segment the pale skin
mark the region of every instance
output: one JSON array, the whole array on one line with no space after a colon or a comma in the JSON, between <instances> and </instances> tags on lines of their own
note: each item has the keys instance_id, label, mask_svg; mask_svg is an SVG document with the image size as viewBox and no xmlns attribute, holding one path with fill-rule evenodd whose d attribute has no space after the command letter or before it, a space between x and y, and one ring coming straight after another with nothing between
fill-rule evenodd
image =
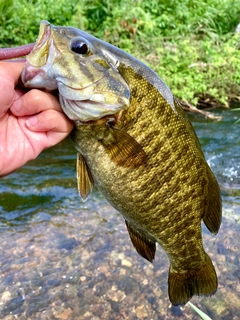
<instances>
[{"instance_id":1,"label":"pale skin","mask_svg":"<svg viewBox=\"0 0 240 320\"><path fill-rule=\"evenodd\" d=\"M57 97L50 93L44 92L39 90L33 89L27 92L20 89L17 85L24 63L20 62L4 62L0 61L0 177L7 175L18 169L30 160L34 159L45 149L54 146L66 137L70 133L73 128L73 122L68 119L63 113L60 107Z\"/></svg>"}]
</instances>

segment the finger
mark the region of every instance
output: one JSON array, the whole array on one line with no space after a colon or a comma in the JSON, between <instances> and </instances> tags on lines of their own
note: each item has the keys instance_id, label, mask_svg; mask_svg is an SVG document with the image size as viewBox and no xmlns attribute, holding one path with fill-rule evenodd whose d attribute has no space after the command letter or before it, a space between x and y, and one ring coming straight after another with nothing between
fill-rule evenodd
<instances>
[{"instance_id":1,"label":"finger","mask_svg":"<svg viewBox=\"0 0 240 320\"><path fill-rule=\"evenodd\" d=\"M37 115L31 117L26 121L26 125L28 129L36 133L43 134L44 132L45 137L41 139L41 144L43 149L48 148L58 143L63 140L66 136L70 134L74 126L73 122L66 117L63 113L55 110L46 110Z\"/></svg>"},{"instance_id":2,"label":"finger","mask_svg":"<svg viewBox=\"0 0 240 320\"><path fill-rule=\"evenodd\" d=\"M61 111L61 108L57 97L51 93L41 91L36 89L31 90L15 100L12 105L11 110L12 113L17 116L21 116L32 115L50 109Z\"/></svg>"},{"instance_id":3,"label":"finger","mask_svg":"<svg viewBox=\"0 0 240 320\"><path fill-rule=\"evenodd\" d=\"M2 117L7 111L13 102L15 98L15 93L14 89L18 81L23 65L22 63L12 63L0 62L0 84L1 82L0 89L0 117Z\"/></svg>"},{"instance_id":4,"label":"finger","mask_svg":"<svg viewBox=\"0 0 240 320\"><path fill-rule=\"evenodd\" d=\"M26 122L26 126L32 131L37 132L45 132L50 131L69 134L73 128L73 122L68 118L61 112L56 110L50 109L28 118Z\"/></svg>"},{"instance_id":5,"label":"finger","mask_svg":"<svg viewBox=\"0 0 240 320\"><path fill-rule=\"evenodd\" d=\"M22 62L6 62L0 61L0 78L4 79L8 79L14 83L14 87L17 85L21 72L24 66L24 63Z\"/></svg>"}]
</instances>

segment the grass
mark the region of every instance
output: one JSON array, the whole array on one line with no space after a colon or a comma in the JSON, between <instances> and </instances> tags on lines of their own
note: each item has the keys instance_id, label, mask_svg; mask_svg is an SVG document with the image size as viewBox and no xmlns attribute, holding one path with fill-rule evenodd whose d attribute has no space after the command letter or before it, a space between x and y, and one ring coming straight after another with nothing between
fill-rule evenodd
<instances>
[{"instance_id":1,"label":"grass","mask_svg":"<svg viewBox=\"0 0 240 320\"><path fill-rule=\"evenodd\" d=\"M189 301L188 304L200 317L201 319L206 320L213 320L202 311Z\"/></svg>"}]
</instances>

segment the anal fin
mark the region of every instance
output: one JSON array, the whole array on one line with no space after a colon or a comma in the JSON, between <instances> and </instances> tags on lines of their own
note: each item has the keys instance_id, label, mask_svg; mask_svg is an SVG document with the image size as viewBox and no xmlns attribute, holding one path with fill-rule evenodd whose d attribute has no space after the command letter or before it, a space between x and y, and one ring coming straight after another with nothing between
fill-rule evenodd
<instances>
[{"instance_id":1,"label":"anal fin","mask_svg":"<svg viewBox=\"0 0 240 320\"><path fill-rule=\"evenodd\" d=\"M77 180L78 190L81 197L83 201L85 201L92 190L94 185L94 183L91 172L88 167L86 162L83 156L79 153L77 153L77 166L76 164L77 172Z\"/></svg>"},{"instance_id":2,"label":"anal fin","mask_svg":"<svg viewBox=\"0 0 240 320\"><path fill-rule=\"evenodd\" d=\"M127 229L129 233L132 243L138 253L144 258L151 262L152 262L155 256L156 247L156 243L143 235L139 232L132 228L128 222L126 221L125 220L127 228Z\"/></svg>"}]
</instances>

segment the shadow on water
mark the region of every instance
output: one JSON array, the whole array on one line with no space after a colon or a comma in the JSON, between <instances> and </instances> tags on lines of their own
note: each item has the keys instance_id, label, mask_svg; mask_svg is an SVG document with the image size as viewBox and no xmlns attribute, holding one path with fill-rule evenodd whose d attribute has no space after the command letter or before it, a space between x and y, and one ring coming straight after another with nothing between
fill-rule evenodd
<instances>
[{"instance_id":1,"label":"shadow on water","mask_svg":"<svg viewBox=\"0 0 240 320\"><path fill-rule=\"evenodd\" d=\"M70 140L67 139L56 147L45 151L40 157L6 178L1 179L0 188L1 195L0 204L1 257L0 262L1 273L0 278L0 319L7 319L141 319L199 319L188 306L181 308L171 306L168 299L167 277L169 264L165 253L159 246L154 264L148 263L137 254L131 244L121 215L108 205L99 192L95 189L88 202L82 203L77 193L75 167L75 151ZM229 111L217 111L223 116L223 120L219 122L208 121L199 115L190 115L208 161L220 184L223 198L223 223L218 236L211 236L203 226L204 246L214 262L219 278L219 289L214 296L207 298L193 298L192 302L214 319L238 319L240 310L240 258L239 254L240 232L239 214L240 208L240 125L232 125L240 114Z\"/></svg>"}]
</instances>

